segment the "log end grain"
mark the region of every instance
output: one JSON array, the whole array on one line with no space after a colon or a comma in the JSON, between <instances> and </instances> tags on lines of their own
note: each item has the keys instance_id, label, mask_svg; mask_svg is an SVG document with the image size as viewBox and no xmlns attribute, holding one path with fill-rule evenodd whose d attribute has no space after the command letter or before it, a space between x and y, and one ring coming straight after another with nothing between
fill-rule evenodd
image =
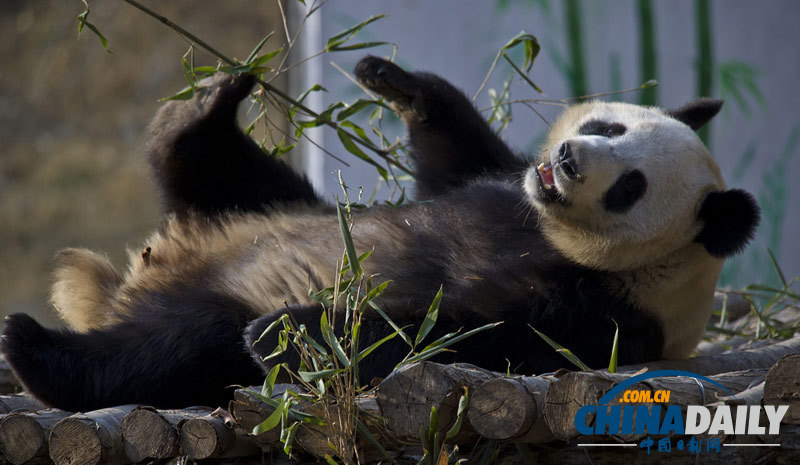
<instances>
[{"instance_id":1,"label":"log end grain","mask_svg":"<svg viewBox=\"0 0 800 465\"><path fill-rule=\"evenodd\" d=\"M51 459L58 465L98 465L106 462L109 452L103 444L95 422L75 417L69 417L56 424L51 433L49 445Z\"/></svg>"},{"instance_id":2,"label":"log end grain","mask_svg":"<svg viewBox=\"0 0 800 465\"><path fill-rule=\"evenodd\" d=\"M148 407L142 407L135 409L123 418L121 426L125 455L133 462L138 462L147 459L169 458L179 455L179 440L177 432L174 426L156 410Z\"/></svg>"},{"instance_id":3,"label":"log end grain","mask_svg":"<svg viewBox=\"0 0 800 465\"><path fill-rule=\"evenodd\" d=\"M219 418L201 417L203 418L190 419L181 423L180 430L180 439L181 449L186 456L191 459L205 459L220 456L235 443L236 439L233 429L226 427L223 419Z\"/></svg>"},{"instance_id":4,"label":"log end grain","mask_svg":"<svg viewBox=\"0 0 800 465\"><path fill-rule=\"evenodd\" d=\"M487 381L477 388L472 395L469 410L469 417L470 423L478 434L489 439L506 440L526 433L532 425L537 415L537 408L534 401L521 384L510 379L504 378L498 378Z\"/></svg>"},{"instance_id":5,"label":"log end grain","mask_svg":"<svg viewBox=\"0 0 800 465\"><path fill-rule=\"evenodd\" d=\"M768 372L764 384L763 399L765 404L774 405L788 405L789 408L782 421L784 423L797 425L800 424L800 355L787 355L776 362Z\"/></svg>"},{"instance_id":6,"label":"log end grain","mask_svg":"<svg viewBox=\"0 0 800 465\"><path fill-rule=\"evenodd\" d=\"M47 439L46 432L42 426L29 416L15 413L7 416L0 422L0 449L7 460L14 465L20 465L31 461L38 456L46 456L47 450Z\"/></svg>"},{"instance_id":7,"label":"log end grain","mask_svg":"<svg viewBox=\"0 0 800 465\"><path fill-rule=\"evenodd\" d=\"M445 365L428 362L422 362L404 366L394 372L380 383L377 393L377 402L389 428L397 437L408 439L419 438L420 428L428 425L432 407L437 408L440 430L444 433L456 420L459 400L466 386L472 390L495 375L483 370L463 365ZM462 429L467 435L469 425L463 425Z\"/></svg>"}]
</instances>

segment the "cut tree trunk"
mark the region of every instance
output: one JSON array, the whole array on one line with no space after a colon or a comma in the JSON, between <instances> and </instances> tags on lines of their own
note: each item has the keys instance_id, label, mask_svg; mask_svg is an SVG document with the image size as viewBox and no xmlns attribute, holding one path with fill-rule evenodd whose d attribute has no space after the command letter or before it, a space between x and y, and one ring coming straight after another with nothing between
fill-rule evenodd
<instances>
[{"instance_id":1,"label":"cut tree trunk","mask_svg":"<svg viewBox=\"0 0 800 465\"><path fill-rule=\"evenodd\" d=\"M112 465L129 462L124 452L121 428L121 423L124 417L134 409L134 404L97 410L85 413L73 415L63 419L55 424L50 434L50 457L58 465L91 465L108 464Z\"/></svg>"},{"instance_id":2,"label":"cut tree trunk","mask_svg":"<svg viewBox=\"0 0 800 465\"><path fill-rule=\"evenodd\" d=\"M235 427L232 421L226 415L215 414L200 416L184 420L178 425L182 454L188 458L196 460L223 457L230 458L256 456L262 451L252 439L247 437L246 433L243 429Z\"/></svg>"},{"instance_id":3,"label":"cut tree trunk","mask_svg":"<svg viewBox=\"0 0 800 465\"><path fill-rule=\"evenodd\" d=\"M4 416L0 422L0 449L6 460L15 465L45 463L50 463L48 444L48 438L53 427L58 421L71 415L71 413L55 409L47 409L36 411L19 411Z\"/></svg>"},{"instance_id":4,"label":"cut tree trunk","mask_svg":"<svg viewBox=\"0 0 800 465\"><path fill-rule=\"evenodd\" d=\"M613 387L634 375L628 374L613 374L602 372L569 372L561 376L558 381L551 384L545 395L544 420L557 439L568 440L580 437L574 426L575 415L582 406L598 404L600 398ZM702 405L716 401L721 397L729 395L724 389L708 382L686 377L660 377L646 380L628 387L632 390L642 390L654 392L658 390L670 391L669 403L683 406L690 405ZM734 394L748 388L752 383L765 375L766 369L757 369L715 375L708 377ZM622 393L607 405L620 405ZM594 413L586 417L587 424L592 424L594 420Z\"/></svg>"},{"instance_id":5,"label":"cut tree trunk","mask_svg":"<svg viewBox=\"0 0 800 465\"><path fill-rule=\"evenodd\" d=\"M380 383L377 392L377 402L389 428L397 437L407 440L418 440L421 427L429 425L432 406L436 408L438 415L440 432L445 433L453 425L457 417L458 405L466 387L471 393L482 383L499 375L470 365L460 364L446 365L430 362L420 362L404 366L393 372ZM461 432L451 441L456 443L468 441L476 437L467 421L463 421Z\"/></svg>"},{"instance_id":6,"label":"cut tree trunk","mask_svg":"<svg viewBox=\"0 0 800 465\"><path fill-rule=\"evenodd\" d=\"M468 412L469 423L478 434L489 439L533 443L544 443L556 439L544 421L542 411L546 392L553 377L498 377L486 381L475 389L471 394Z\"/></svg>"},{"instance_id":7,"label":"cut tree trunk","mask_svg":"<svg viewBox=\"0 0 800 465\"><path fill-rule=\"evenodd\" d=\"M784 423L797 425L800 424L800 355L789 355L778 361L769 371L766 377L763 393L764 397L764 403L771 405L788 405L789 408L782 421Z\"/></svg>"},{"instance_id":8,"label":"cut tree trunk","mask_svg":"<svg viewBox=\"0 0 800 465\"><path fill-rule=\"evenodd\" d=\"M180 453L180 441L176 425L181 421L210 413L211 409L202 407L180 410L157 410L151 407L139 406L125 416L121 423L121 429L125 454L131 462L139 462L146 459L158 459L175 457Z\"/></svg>"}]
</instances>

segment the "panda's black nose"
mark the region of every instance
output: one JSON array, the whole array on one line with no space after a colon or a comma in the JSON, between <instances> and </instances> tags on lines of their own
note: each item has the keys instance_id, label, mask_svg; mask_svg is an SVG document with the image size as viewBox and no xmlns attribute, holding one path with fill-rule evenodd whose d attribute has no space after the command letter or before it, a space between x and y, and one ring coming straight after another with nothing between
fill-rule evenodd
<instances>
[{"instance_id":1,"label":"panda's black nose","mask_svg":"<svg viewBox=\"0 0 800 465\"><path fill-rule=\"evenodd\" d=\"M580 179L581 177L577 169L577 164L573 156L571 147L568 142L564 142L559 148L558 153L558 165L561 169L563 173L571 179Z\"/></svg>"}]
</instances>

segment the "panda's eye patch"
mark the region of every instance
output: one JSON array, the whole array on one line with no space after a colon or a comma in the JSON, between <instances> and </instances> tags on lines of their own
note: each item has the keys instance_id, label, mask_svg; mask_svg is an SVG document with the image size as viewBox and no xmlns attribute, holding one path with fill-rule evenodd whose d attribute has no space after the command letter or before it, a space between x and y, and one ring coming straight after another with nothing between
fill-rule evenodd
<instances>
[{"instance_id":1,"label":"panda's eye patch","mask_svg":"<svg viewBox=\"0 0 800 465\"><path fill-rule=\"evenodd\" d=\"M614 123L598 120L590 120L582 125L579 130L579 135L594 135L612 138L623 135L626 131L626 127L622 124L618 123Z\"/></svg>"},{"instance_id":2,"label":"panda's eye patch","mask_svg":"<svg viewBox=\"0 0 800 465\"><path fill-rule=\"evenodd\" d=\"M606 210L615 213L623 213L627 211L645 194L647 187L647 182L643 173L638 170L631 170L622 174L603 196L603 203Z\"/></svg>"}]
</instances>

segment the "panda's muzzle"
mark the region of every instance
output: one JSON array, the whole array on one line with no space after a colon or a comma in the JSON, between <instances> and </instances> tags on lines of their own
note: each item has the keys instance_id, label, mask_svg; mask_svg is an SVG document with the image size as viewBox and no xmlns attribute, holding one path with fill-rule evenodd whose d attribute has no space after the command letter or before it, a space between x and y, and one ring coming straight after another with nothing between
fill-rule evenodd
<instances>
[{"instance_id":1,"label":"panda's muzzle","mask_svg":"<svg viewBox=\"0 0 800 465\"><path fill-rule=\"evenodd\" d=\"M577 164L573 156L571 145L567 142L563 142L559 148L556 164L560 169L562 173L570 179L578 180L582 180L582 176L578 172Z\"/></svg>"},{"instance_id":2,"label":"panda's muzzle","mask_svg":"<svg viewBox=\"0 0 800 465\"><path fill-rule=\"evenodd\" d=\"M557 202L563 200L555 185L553 165L541 163L536 167L532 169L536 176L537 185L539 197L550 202Z\"/></svg>"}]
</instances>

